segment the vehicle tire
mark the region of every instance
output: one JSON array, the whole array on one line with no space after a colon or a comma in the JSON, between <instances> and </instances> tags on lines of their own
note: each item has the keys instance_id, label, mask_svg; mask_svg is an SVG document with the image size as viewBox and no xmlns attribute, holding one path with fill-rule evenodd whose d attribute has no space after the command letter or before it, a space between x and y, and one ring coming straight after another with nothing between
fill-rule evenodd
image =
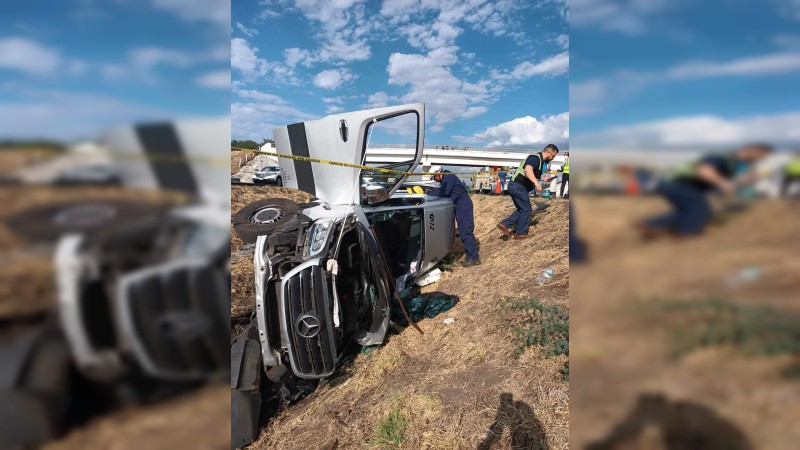
<instances>
[{"instance_id":1,"label":"vehicle tire","mask_svg":"<svg viewBox=\"0 0 800 450\"><path fill-rule=\"evenodd\" d=\"M238 211L233 218L234 231L244 242L251 243L255 242L258 236L269 234L292 219L299 209L296 203L287 199L272 198L257 201L247 205Z\"/></svg>"},{"instance_id":2,"label":"vehicle tire","mask_svg":"<svg viewBox=\"0 0 800 450\"><path fill-rule=\"evenodd\" d=\"M163 210L163 206L139 202L115 200L83 200L48 204L24 210L10 217L6 223L9 229L26 239L33 240L53 241L65 234L72 233L92 233L115 224L124 223Z\"/></svg>"},{"instance_id":3,"label":"vehicle tire","mask_svg":"<svg viewBox=\"0 0 800 450\"><path fill-rule=\"evenodd\" d=\"M69 391L71 363L70 352L67 342L63 337L54 336L42 340L28 362L24 379L24 385L26 389L37 393L55 395L62 395Z\"/></svg>"},{"instance_id":4,"label":"vehicle tire","mask_svg":"<svg viewBox=\"0 0 800 450\"><path fill-rule=\"evenodd\" d=\"M0 448L38 448L53 438L57 437L63 426L63 418L57 417L50 409L45 398L25 391L0 388Z\"/></svg>"},{"instance_id":5,"label":"vehicle tire","mask_svg":"<svg viewBox=\"0 0 800 450\"><path fill-rule=\"evenodd\" d=\"M278 177L276 183L278 187L283 187L283 183L282 178Z\"/></svg>"}]
</instances>

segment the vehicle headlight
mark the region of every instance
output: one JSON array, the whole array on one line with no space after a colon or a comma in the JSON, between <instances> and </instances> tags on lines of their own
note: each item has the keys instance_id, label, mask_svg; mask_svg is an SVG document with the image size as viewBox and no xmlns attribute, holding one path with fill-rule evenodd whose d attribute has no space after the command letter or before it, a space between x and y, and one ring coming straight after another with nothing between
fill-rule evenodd
<instances>
[{"instance_id":1,"label":"vehicle headlight","mask_svg":"<svg viewBox=\"0 0 800 450\"><path fill-rule=\"evenodd\" d=\"M332 221L326 221L324 222L317 222L312 228L309 234L308 251L308 256L310 257L318 255L322 251L325 246L326 241L332 227Z\"/></svg>"}]
</instances>

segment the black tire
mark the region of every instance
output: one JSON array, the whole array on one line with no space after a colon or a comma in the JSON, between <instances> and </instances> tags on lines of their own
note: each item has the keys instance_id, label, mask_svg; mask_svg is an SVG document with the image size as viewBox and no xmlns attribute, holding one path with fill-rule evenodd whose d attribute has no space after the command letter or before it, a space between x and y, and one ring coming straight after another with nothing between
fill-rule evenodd
<instances>
[{"instance_id":1,"label":"black tire","mask_svg":"<svg viewBox=\"0 0 800 450\"><path fill-rule=\"evenodd\" d=\"M63 420L51 411L45 398L29 392L0 388L0 448L37 448L58 436L63 426Z\"/></svg>"},{"instance_id":2,"label":"black tire","mask_svg":"<svg viewBox=\"0 0 800 450\"><path fill-rule=\"evenodd\" d=\"M126 223L147 215L156 214L165 207L141 202L114 200L84 200L49 204L24 210L10 217L7 221L7 227L17 234L29 240L37 240L50 241L56 240L64 234L81 232L86 233L93 233L121 223Z\"/></svg>"},{"instance_id":3,"label":"black tire","mask_svg":"<svg viewBox=\"0 0 800 450\"><path fill-rule=\"evenodd\" d=\"M234 216L233 221L234 231L244 242L251 243L255 242L258 236L270 234L278 228L290 221L299 209L296 203L287 199L271 198L257 201L250 204L239 210Z\"/></svg>"},{"instance_id":4,"label":"black tire","mask_svg":"<svg viewBox=\"0 0 800 450\"><path fill-rule=\"evenodd\" d=\"M283 182L281 177L278 177L276 181L277 186L279 187L283 187Z\"/></svg>"}]
</instances>

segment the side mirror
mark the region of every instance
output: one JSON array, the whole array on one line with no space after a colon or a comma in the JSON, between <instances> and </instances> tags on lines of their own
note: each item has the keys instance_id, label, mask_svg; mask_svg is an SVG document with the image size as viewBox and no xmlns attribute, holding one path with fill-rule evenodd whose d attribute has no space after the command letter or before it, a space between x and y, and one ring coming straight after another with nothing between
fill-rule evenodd
<instances>
[{"instance_id":1,"label":"side mirror","mask_svg":"<svg viewBox=\"0 0 800 450\"><path fill-rule=\"evenodd\" d=\"M389 190L381 186L377 185L362 185L360 191L362 203L367 203L368 205L372 205L384 202L389 199Z\"/></svg>"}]
</instances>

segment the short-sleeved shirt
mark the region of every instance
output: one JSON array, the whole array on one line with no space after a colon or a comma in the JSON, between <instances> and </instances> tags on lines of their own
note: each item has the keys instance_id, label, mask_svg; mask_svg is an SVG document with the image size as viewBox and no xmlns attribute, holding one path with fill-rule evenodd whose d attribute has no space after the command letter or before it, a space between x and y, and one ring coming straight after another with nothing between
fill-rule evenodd
<instances>
[{"instance_id":1,"label":"short-sleeved shirt","mask_svg":"<svg viewBox=\"0 0 800 450\"><path fill-rule=\"evenodd\" d=\"M708 165L712 167L725 179L731 179L736 175L738 167L738 162L734 155L709 154L703 157L693 166L695 168L701 165ZM704 191L710 191L716 189L715 185L705 180L701 179L694 173L688 173L686 174L677 176L676 181L687 184Z\"/></svg>"},{"instance_id":2,"label":"short-sleeved shirt","mask_svg":"<svg viewBox=\"0 0 800 450\"><path fill-rule=\"evenodd\" d=\"M526 159L523 167L530 165L536 178L541 180L543 165L543 157L542 152L530 155ZM527 178L524 173L516 176L513 180L523 185L528 191L532 191L535 187L532 181Z\"/></svg>"}]
</instances>

